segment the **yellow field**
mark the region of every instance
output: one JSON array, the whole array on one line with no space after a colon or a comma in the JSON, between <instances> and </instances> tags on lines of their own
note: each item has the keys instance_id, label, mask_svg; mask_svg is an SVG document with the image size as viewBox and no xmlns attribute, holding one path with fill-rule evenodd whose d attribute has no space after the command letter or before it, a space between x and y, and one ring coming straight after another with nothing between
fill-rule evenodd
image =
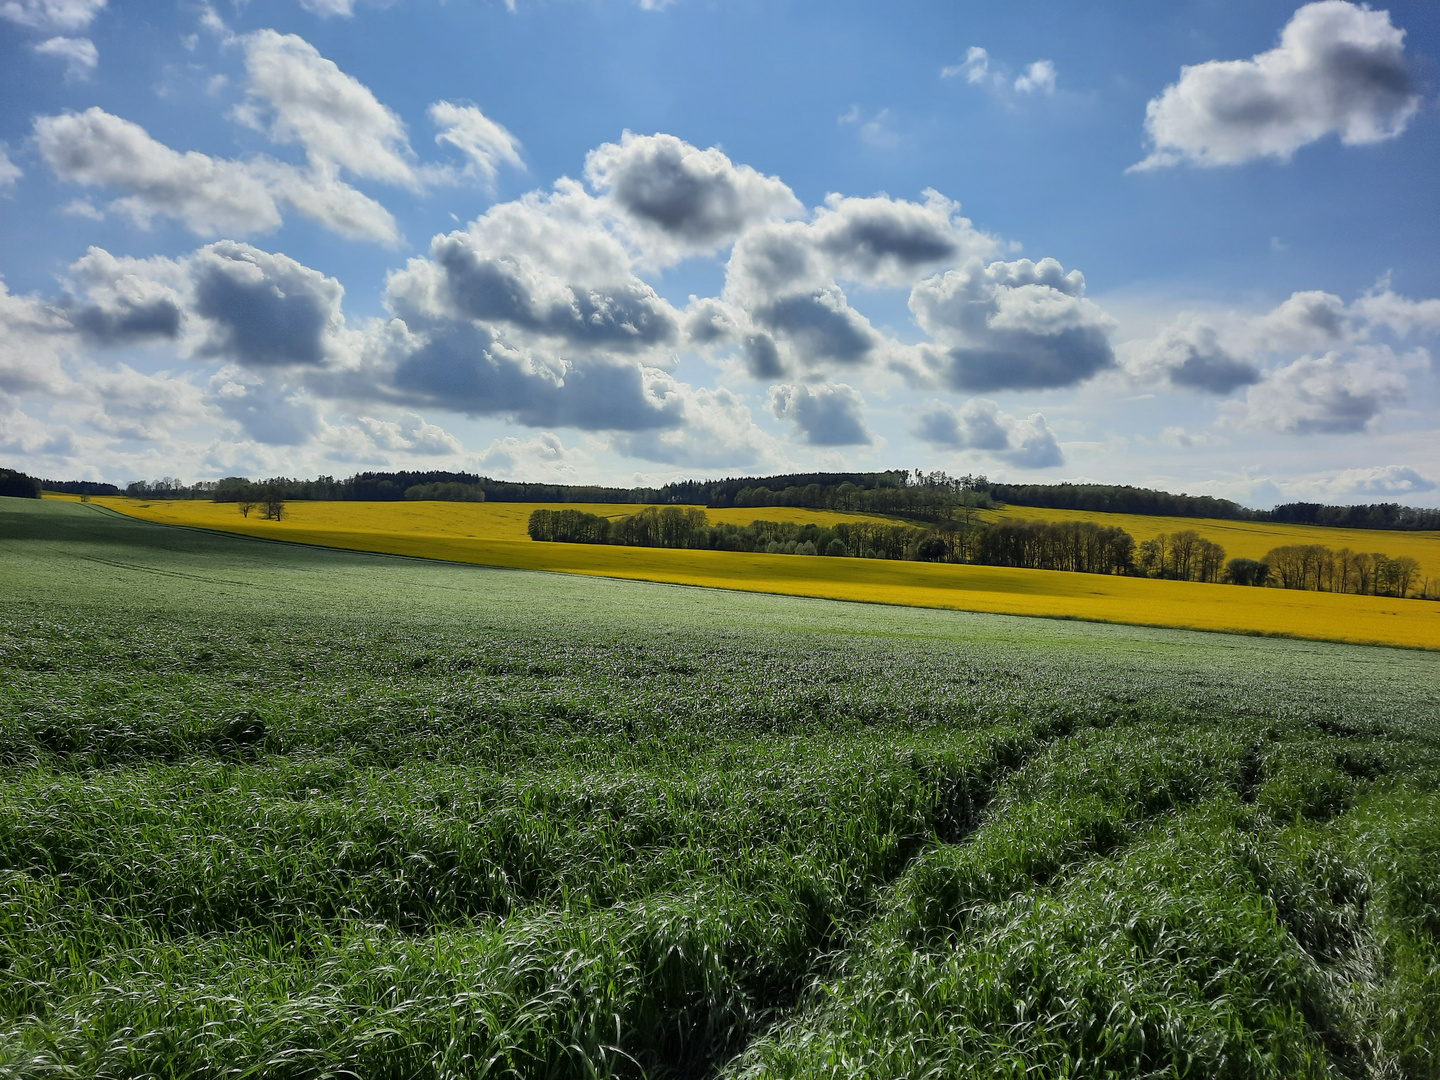
<instances>
[{"instance_id":1,"label":"yellow field","mask_svg":"<svg viewBox=\"0 0 1440 1080\"><path fill-rule=\"evenodd\" d=\"M1440 578L1440 532L1356 529L1127 514L1108 514L1085 511L1009 506L1003 510L981 512L984 521L1016 520L1053 522L1086 521L1123 528L1141 542L1159 534L1191 529L1226 548L1227 558L1241 557L1258 559L1277 546L1289 544L1321 544L1335 550L1347 547L1356 552L1382 552L1391 557L1411 556L1420 563L1422 577Z\"/></svg>"},{"instance_id":2,"label":"yellow field","mask_svg":"<svg viewBox=\"0 0 1440 1080\"><path fill-rule=\"evenodd\" d=\"M823 598L1020 615L1043 616L1440 649L1440 603L991 567L869 560L532 542L524 530L530 513L543 504L421 502L292 502L282 523L240 517L235 505L188 501L142 503L124 498L95 498L94 503L147 520L341 548L531 570L550 571ZM790 508L709 511L712 519L745 523L756 518L827 523L858 518L854 515ZM545 509L573 508L615 516L638 511L641 506L544 504ZM1368 532L1370 545L1401 553L1391 540L1405 534ZM1198 525L1191 519L1175 519L1183 527ZM1156 518L1154 531L1170 531Z\"/></svg>"}]
</instances>

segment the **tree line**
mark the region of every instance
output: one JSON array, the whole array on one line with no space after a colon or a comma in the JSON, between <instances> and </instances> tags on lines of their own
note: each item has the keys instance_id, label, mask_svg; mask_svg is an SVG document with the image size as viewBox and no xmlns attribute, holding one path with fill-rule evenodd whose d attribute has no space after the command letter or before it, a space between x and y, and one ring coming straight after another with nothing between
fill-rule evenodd
<instances>
[{"instance_id":1,"label":"tree line","mask_svg":"<svg viewBox=\"0 0 1440 1080\"><path fill-rule=\"evenodd\" d=\"M529 516L528 533L536 541L578 543L941 562L957 562L1106 574L1131 572L1134 539L1122 529L1082 523L1007 522L995 524L977 523L966 529L949 523L934 528L869 521L844 522L828 525L757 520L747 525L710 522L704 511L694 507L649 507L637 513L612 519L575 509L536 510Z\"/></svg>"},{"instance_id":2,"label":"tree line","mask_svg":"<svg viewBox=\"0 0 1440 1080\"><path fill-rule=\"evenodd\" d=\"M1230 500L1121 485L1087 484L1003 484L982 474L953 477L941 471L893 470L869 472L788 474L674 482L657 488L526 483L500 480L467 472L429 471L362 472L345 479L322 475L310 480L278 476L258 483L280 487L286 500L396 501L409 498L475 501L697 505L716 508L785 506L882 514L936 523L966 518L976 510L1010 505L1085 511L1306 524L1327 527L1404 530L1440 530L1440 509L1407 507L1392 503L1339 506L1294 501L1266 511L1248 509ZM128 484L124 494L143 499L207 499L235 501L253 482L241 476L189 484L167 477ZM113 485L42 480L45 489L90 494L119 494Z\"/></svg>"},{"instance_id":3,"label":"tree line","mask_svg":"<svg viewBox=\"0 0 1440 1080\"><path fill-rule=\"evenodd\" d=\"M1224 547L1192 530L1163 533L1139 543L1125 529L1088 522L943 522L929 527L861 521L827 525L756 520L747 525L712 523L700 507L652 507L613 519L578 509L538 509L529 516L528 534L537 541L940 562L1132 576L1259 587L1268 586L1396 596L1428 596L1428 580L1418 581L1419 562L1412 558L1331 550L1321 545L1285 545L1271 550L1263 559L1227 558Z\"/></svg>"},{"instance_id":4,"label":"tree line","mask_svg":"<svg viewBox=\"0 0 1440 1080\"><path fill-rule=\"evenodd\" d=\"M1270 579L1281 588L1384 596L1407 597L1418 584L1421 597L1429 596L1429 580L1418 578L1420 568L1417 560L1408 556L1392 558L1383 553L1354 552L1347 548L1333 550L1323 545L1293 544L1273 548L1262 562L1268 567Z\"/></svg>"},{"instance_id":5,"label":"tree line","mask_svg":"<svg viewBox=\"0 0 1440 1080\"><path fill-rule=\"evenodd\" d=\"M0 497L13 497L33 499L39 499L41 495L41 481L25 473L0 467Z\"/></svg>"}]
</instances>

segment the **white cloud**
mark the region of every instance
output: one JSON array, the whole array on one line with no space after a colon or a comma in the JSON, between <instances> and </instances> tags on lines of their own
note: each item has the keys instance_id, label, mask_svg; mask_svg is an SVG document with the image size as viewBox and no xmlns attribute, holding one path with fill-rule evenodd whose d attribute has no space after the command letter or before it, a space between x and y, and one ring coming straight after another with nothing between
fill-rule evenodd
<instances>
[{"instance_id":1,"label":"white cloud","mask_svg":"<svg viewBox=\"0 0 1440 1080\"><path fill-rule=\"evenodd\" d=\"M270 446L298 446L307 443L322 431L323 423L317 406L300 387L286 381L270 379L236 367L226 367L210 379L204 402L236 425L253 441Z\"/></svg>"},{"instance_id":2,"label":"white cloud","mask_svg":"<svg viewBox=\"0 0 1440 1080\"><path fill-rule=\"evenodd\" d=\"M473 458L471 467L501 479L523 477L530 479L564 482L574 482L577 470L575 464L576 460L588 460L588 456L572 448L567 448L559 437L551 432L542 432L530 438L508 436L494 440L482 451Z\"/></svg>"},{"instance_id":3,"label":"white cloud","mask_svg":"<svg viewBox=\"0 0 1440 1080\"><path fill-rule=\"evenodd\" d=\"M1079 270L1066 273L1057 261L1046 258L1037 263L1027 259L982 265L979 258L913 286L909 305L919 324L947 348L928 352L931 375L950 388L969 390L1063 387L1084 381L1115 362L1109 339L1115 321L1084 296L1086 282Z\"/></svg>"},{"instance_id":4,"label":"white cloud","mask_svg":"<svg viewBox=\"0 0 1440 1080\"><path fill-rule=\"evenodd\" d=\"M806 442L814 446L828 447L871 444L875 439L866 428L863 417L863 400L853 387L841 383L815 385L778 385L770 389L769 402L772 413L779 419L790 421Z\"/></svg>"},{"instance_id":5,"label":"white cloud","mask_svg":"<svg viewBox=\"0 0 1440 1080\"><path fill-rule=\"evenodd\" d=\"M100 10L106 6L107 0L0 0L0 18L37 30L80 31L88 27Z\"/></svg>"},{"instance_id":6,"label":"white cloud","mask_svg":"<svg viewBox=\"0 0 1440 1080\"><path fill-rule=\"evenodd\" d=\"M941 78L962 80L971 85L983 86L999 94L1013 93L1028 95L1037 94L1052 95L1055 90L1058 72L1053 61L1046 59L1037 60L1026 66L1012 81L1008 65L994 60L985 48L971 45L967 50L964 60L957 64L941 68Z\"/></svg>"},{"instance_id":7,"label":"white cloud","mask_svg":"<svg viewBox=\"0 0 1440 1080\"><path fill-rule=\"evenodd\" d=\"M38 117L34 124L38 146L48 165L59 178L91 187L107 187L129 192L110 203L109 208L148 228L156 217L173 217L197 235L268 233L282 224L281 206L285 204L342 235L393 243L399 236L392 215L377 203L330 176L305 172L269 158L241 161L214 158L199 152L180 153L157 141L138 125L94 107L83 112Z\"/></svg>"},{"instance_id":8,"label":"white cloud","mask_svg":"<svg viewBox=\"0 0 1440 1080\"><path fill-rule=\"evenodd\" d=\"M182 357L216 359L243 369L325 368L349 352L349 338L341 308L344 289L340 283L282 254L273 254L237 241L217 241L181 258L122 259L95 247L69 268L72 287L86 302L72 299L66 311L71 326L93 344L106 346L154 341L172 341Z\"/></svg>"},{"instance_id":9,"label":"white cloud","mask_svg":"<svg viewBox=\"0 0 1440 1080\"><path fill-rule=\"evenodd\" d=\"M12 162L8 155L8 148L0 142L0 193L11 187L24 175L22 170Z\"/></svg>"},{"instance_id":10,"label":"white cloud","mask_svg":"<svg viewBox=\"0 0 1440 1080\"><path fill-rule=\"evenodd\" d=\"M1389 13L1339 0L1323 0L1300 7L1282 31L1279 45L1248 60L1212 61L1182 68L1180 79L1147 105L1146 129L1154 150L1133 169L1143 170L1185 163L1203 166L1233 165L1264 157L1287 161L1297 149L1333 133L1347 145L1373 143L1401 135L1421 103L1406 70L1403 48L1404 31L1392 25Z\"/></svg>"},{"instance_id":11,"label":"white cloud","mask_svg":"<svg viewBox=\"0 0 1440 1080\"><path fill-rule=\"evenodd\" d=\"M942 402L933 402L919 416L914 434L924 442L938 448L979 450L986 452L998 460L1021 467L1038 469L1058 466L1064 463L1063 452L1041 413L1035 413L1023 420L1002 412L994 401L983 399L970 399L958 410Z\"/></svg>"},{"instance_id":12,"label":"white cloud","mask_svg":"<svg viewBox=\"0 0 1440 1080\"><path fill-rule=\"evenodd\" d=\"M167 372L144 374L122 363L110 370L89 363L81 367L77 384L82 390L51 409L54 414L113 438L146 442L154 442L170 438L173 432L207 418L201 393L184 374L177 376Z\"/></svg>"},{"instance_id":13,"label":"white cloud","mask_svg":"<svg viewBox=\"0 0 1440 1080\"><path fill-rule=\"evenodd\" d=\"M66 203L60 207L59 212L68 216L82 218L94 221L105 221L105 214L93 204L90 200L77 198Z\"/></svg>"},{"instance_id":14,"label":"white cloud","mask_svg":"<svg viewBox=\"0 0 1440 1080\"><path fill-rule=\"evenodd\" d=\"M1216 328L1193 316L1181 316L1151 341L1144 344L1126 359L1129 372L1145 383L1166 381L1179 388L1224 395L1242 387L1258 383L1263 377L1258 362L1246 355L1238 355L1227 348Z\"/></svg>"},{"instance_id":15,"label":"white cloud","mask_svg":"<svg viewBox=\"0 0 1440 1080\"><path fill-rule=\"evenodd\" d=\"M1268 428L1286 434L1343 434L1363 431L1390 405L1403 401L1408 382L1391 350L1383 346L1365 346L1345 354L1333 352L1320 356L1303 356L1269 373L1263 381L1249 388L1238 418L1243 425Z\"/></svg>"},{"instance_id":16,"label":"white cloud","mask_svg":"<svg viewBox=\"0 0 1440 1080\"><path fill-rule=\"evenodd\" d=\"M62 355L70 344L70 324L61 312L32 296L14 296L0 279L0 397L35 392L58 396L70 392L74 387L62 364Z\"/></svg>"},{"instance_id":17,"label":"white cloud","mask_svg":"<svg viewBox=\"0 0 1440 1080\"><path fill-rule=\"evenodd\" d=\"M1364 294L1354 305L1355 312L1373 324L1386 326L1399 336L1406 337L1412 334L1440 333L1440 299L1412 300L1396 294L1387 287Z\"/></svg>"},{"instance_id":18,"label":"white cloud","mask_svg":"<svg viewBox=\"0 0 1440 1080\"><path fill-rule=\"evenodd\" d=\"M457 438L440 426L427 422L418 414L411 412L401 412L397 420L383 420L367 416L356 416L355 423L375 446L384 450L397 451L426 456L456 455L463 452L463 446Z\"/></svg>"},{"instance_id":19,"label":"white cloud","mask_svg":"<svg viewBox=\"0 0 1440 1080\"><path fill-rule=\"evenodd\" d=\"M964 78L967 83L980 84L989 80L991 76L988 50L978 46L972 46L967 49L966 58L960 64L944 67L941 72L942 78Z\"/></svg>"},{"instance_id":20,"label":"white cloud","mask_svg":"<svg viewBox=\"0 0 1440 1080\"><path fill-rule=\"evenodd\" d=\"M1049 95L1055 92L1057 73L1054 63L1049 60L1040 60L1032 63L1026 68L1024 73L1014 81L1014 90L1019 93L1039 93Z\"/></svg>"},{"instance_id":21,"label":"white cloud","mask_svg":"<svg viewBox=\"0 0 1440 1080\"><path fill-rule=\"evenodd\" d=\"M40 55L52 57L62 60L66 65L65 77L67 81L80 81L88 78L98 65L98 50L89 38L62 37L51 38L33 45L32 50Z\"/></svg>"},{"instance_id":22,"label":"white cloud","mask_svg":"<svg viewBox=\"0 0 1440 1080\"><path fill-rule=\"evenodd\" d=\"M804 370L852 370L890 357L900 346L876 330L851 304L839 281L874 287L909 286L919 274L995 249L996 243L959 214L959 205L932 190L926 192L924 204L882 196L861 199L831 195L808 222L759 223L746 230L736 242L727 267L722 309L709 303L697 325L713 342L723 340L727 331L742 347L746 363L753 376L767 380Z\"/></svg>"},{"instance_id":23,"label":"white cloud","mask_svg":"<svg viewBox=\"0 0 1440 1080\"><path fill-rule=\"evenodd\" d=\"M663 265L690 254L710 252L733 241L742 231L753 224L798 216L805 209L787 185L748 166L737 166L717 148L699 149L669 134L638 136L626 130L619 143L606 143L586 155L585 175L594 189L602 194L606 206L631 228L647 262Z\"/></svg>"},{"instance_id":24,"label":"white cloud","mask_svg":"<svg viewBox=\"0 0 1440 1080\"><path fill-rule=\"evenodd\" d=\"M779 450L778 443L755 424L749 410L739 398L727 389L691 388L682 384L677 389L682 405L682 419L678 425L618 435L612 439L612 447L624 454L678 467L712 469L750 466L761 460L774 458Z\"/></svg>"},{"instance_id":25,"label":"white cloud","mask_svg":"<svg viewBox=\"0 0 1440 1080\"><path fill-rule=\"evenodd\" d=\"M516 341L553 347L557 342L597 352L650 355L652 362L669 364L669 350L679 342L680 314L632 271L629 254L617 238L601 225L594 200L570 181L551 195L536 194L494 207L464 230L433 238L429 259L413 259L390 279L386 291L392 310L416 327L435 320L475 320L500 327Z\"/></svg>"},{"instance_id":26,"label":"white cloud","mask_svg":"<svg viewBox=\"0 0 1440 1080\"><path fill-rule=\"evenodd\" d=\"M486 116L478 107L442 101L430 105L429 117L440 130L435 139L436 143L455 147L469 160L460 176L477 179L488 187L493 187L500 164L507 164L517 168L523 165L519 152L520 142L504 127Z\"/></svg>"},{"instance_id":27,"label":"white cloud","mask_svg":"<svg viewBox=\"0 0 1440 1080\"><path fill-rule=\"evenodd\" d=\"M300 0L301 7L310 12L323 18L336 16L349 17L353 15L353 8L354 0Z\"/></svg>"},{"instance_id":28,"label":"white cloud","mask_svg":"<svg viewBox=\"0 0 1440 1080\"><path fill-rule=\"evenodd\" d=\"M1424 476L1409 466L1390 465L1345 470L1337 474L1324 485L1330 498L1394 498L1434 491L1439 486L1436 481Z\"/></svg>"},{"instance_id":29,"label":"white cloud","mask_svg":"<svg viewBox=\"0 0 1440 1080\"><path fill-rule=\"evenodd\" d=\"M359 81L345 73L302 38L263 29L244 38L246 68L249 78L246 102L235 110L235 119L265 133L276 143L302 145L315 170L345 168L355 175L414 188L419 184L404 124Z\"/></svg>"},{"instance_id":30,"label":"white cloud","mask_svg":"<svg viewBox=\"0 0 1440 1080\"><path fill-rule=\"evenodd\" d=\"M1417 301L1396 295L1385 282L1348 306L1340 296L1317 290L1296 292L1268 312L1254 314L1232 311L1181 314L1150 340L1127 342L1122 348L1127 373L1143 385L1165 384L1222 396L1251 386L1256 417L1270 417L1269 426L1292 432L1363 427L1385 406L1399 399L1383 387L1405 385L1402 368L1382 339L1389 333L1398 338L1440 332L1440 300ZM1293 390L1312 395L1308 413L1297 401L1287 410L1274 399ZM1303 359L1301 367L1283 365Z\"/></svg>"}]
</instances>

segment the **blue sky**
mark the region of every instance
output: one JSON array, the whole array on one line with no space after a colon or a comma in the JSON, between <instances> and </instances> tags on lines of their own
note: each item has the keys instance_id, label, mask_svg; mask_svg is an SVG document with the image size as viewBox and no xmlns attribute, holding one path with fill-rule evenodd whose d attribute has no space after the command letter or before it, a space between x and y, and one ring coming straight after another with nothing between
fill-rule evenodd
<instances>
[{"instance_id":1,"label":"blue sky","mask_svg":"<svg viewBox=\"0 0 1440 1080\"><path fill-rule=\"evenodd\" d=\"M345 474L364 468L461 468L507 478L626 483L773 471L921 467L1020 480L1098 480L1217 494L1262 506L1294 498L1440 505L1439 385L1431 355L1440 331L1440 126L1435 112L1440 9L1425 3L986 4L584 0L268 0L134 4L100 0L0 0L0 462L55 479Z\"/></svg>"}]
</instances>

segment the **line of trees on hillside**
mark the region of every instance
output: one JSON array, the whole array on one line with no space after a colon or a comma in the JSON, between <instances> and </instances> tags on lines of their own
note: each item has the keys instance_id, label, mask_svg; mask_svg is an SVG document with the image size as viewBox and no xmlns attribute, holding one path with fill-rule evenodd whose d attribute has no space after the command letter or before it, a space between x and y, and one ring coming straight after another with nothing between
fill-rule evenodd
<instances>
[{"instance_id":1,"label":"line of trees on hillside","mask_svg":"<svg viewBox=\"0 0 1440 1080\"><path fill-rule=\"evenodd\" d=\"M1175 580L1330 591L1429 598L1429 581L1419 579L1416 559L1330 549L1320 545L1287 545L1273 549L1263 559L1227 558L1224 547L1191 529L1163 534L1137 544L1125 529L1088 522L942 522L929 527L868 521L844 522L828 525L757 520L746 525L712 523L699 507L652 507L613 519L576 509L538 509L529 516L528 533L535 541L943 562L1147 577Z\"/></svg>"},{"instance_id":2,"label":"line of trees on hillside","mask_svg":"<svg viewBox=\"0 0 1440 1080\"><path fill-rule=\"evenodd\" d=\"M715 508L788 506L887 514L936 523L960 517L973 509L1009 505L1102 512L1276 522L1373 529L1440 529L1440 510L1387 504L1339 506L1294 502L1267 511L1251 510L1230 500L1121 485L1085 484L1002 484L981 474L953 477L941 471L887 470L875 472L790 474L675 482L659 488L519 483L462 472L434 471L363 472L342 480L323 475L310 481L278 476L263 482L282 486L287 499L387 501L409 498L470 499L511 502L636 503L667 505L702 505ZM143 498L207 498L234 502L236 487L252 482L240 476L186 485L173 478L130 484L126 493ZM434 493L421 496L411 495L417 488Z\"/></svg>"},{"instance_id":3,"label":"line of trees on hillside","mask_svg":"<svg viewBox=\"0 0 1440 1080\"><path fill-rule=\"evenodd\" d=\"M1226 572L1225 550L1221 545L1201 536L1194 530L1182 530L1171 534L1161 533L1152 539L1141 542L1137 550L1136 571L1144 576L1186 581L1217 582L1230 579Z\"/></svg>"},{"instance_id":4,"label":"line of trees on hillside","mask_svg":"<svg viewBox=\"0 0 1440 1080\"><path fill-rule=\"evenodd\" d=\"M1421 596L1429 596L1429 580L1419 578L1419 562L1411 556L1392 558L1383 553L1354 552L1347 548L1333 550L1326 546L1293 544L1273 548L1263 559L1271 580L1280 587L1290 589L1405 597L1418 585Z\"/></svg>"},{"instance_id":5,"label":"line of trees on hillside","mask_svg":"<svg viewBox=\"0 0 1440 1080\"><path fill-rule=\"evenodd\" d=\"M757 520L747 525L710 522L703 510L691 507L650 507L635 514L611 519L575 509L535 510L527 523L530 538L540 541L790 554L969 563L1092 573L1117 574L1131 572L1134 538L1121 529L1085 523L1020 522L995 525L978 524L968 529L945 526L935 528L867 521L844 522L828 525Z\"/></svg>"},{"instance_id":6,"label":"line of trees on hillside","mask_svg":"<svg viewBox=\"0 0 1440 1080\"><path fill-rule=\"evenodd\" d=\"M33 499L39 499L41 495L41 481L25 473L0 467L0 497L13 497Z\"/></svg>"}]
</instances>

